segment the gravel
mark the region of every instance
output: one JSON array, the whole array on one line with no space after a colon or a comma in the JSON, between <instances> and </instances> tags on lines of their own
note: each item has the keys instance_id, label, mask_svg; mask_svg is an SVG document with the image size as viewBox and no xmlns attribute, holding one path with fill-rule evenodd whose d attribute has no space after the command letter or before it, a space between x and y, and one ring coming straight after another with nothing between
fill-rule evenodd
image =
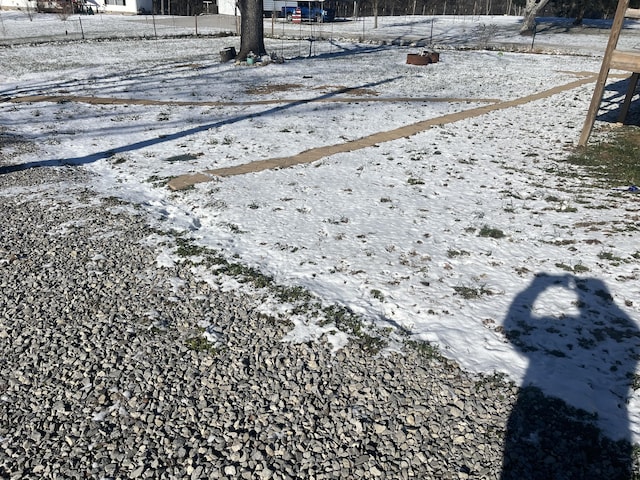
<instances>
[{"instance_id":1,"label":"gravel","mask_svg":"<svg viewBox=\"0 0 640 480\"><path fill-rule=\"evenodd\" d=\"M385 478L404 479L524 479L633 478L638 472L629 444L612 442L601 436L588 417L531 389L522 390L498 377L480 377L467 374L451 361L407 347L404 352L372 356L353 343L335 353L325 341L297 344L281 342L291 324L258 314L258 299L246 293L222 293L193 275L187 262L161 267L157 265L158 241L172 241L151 228L142 210L113 198L100 198L90 188L91 179L78 167L32 169L0 175L0 327L0 478L33 478L96 479L144 478L315 479Z\"/></svg>"}]
</instances>

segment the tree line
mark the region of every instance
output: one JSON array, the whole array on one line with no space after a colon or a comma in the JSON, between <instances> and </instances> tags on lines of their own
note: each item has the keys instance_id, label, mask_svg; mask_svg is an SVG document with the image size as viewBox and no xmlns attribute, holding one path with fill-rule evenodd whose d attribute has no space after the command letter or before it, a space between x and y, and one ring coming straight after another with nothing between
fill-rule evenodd
<instances>
[{"instance_id":1,"label":"tree line","mask_svg":"<svg viewBox=\"0 0 640 480\"><path fill-rule=\"evenodd\" d=\"M335 9L337 18L347 18L355 16L372 16L376 14L382 16L427 15L525 15L527 5L525 0L369 0L347 1L326 0L325 4ZM550 0L536 15L541 16L566 17L576 19L579 24L583 18L603 19L612 18L617 4L617 0ZM154 12L176 15L184 15L188 16L206 13L206 8L202 0L154 0Z\"/></svg>"},{"instance_id":2,"label":"tree line","mask_svg":"<svg viewBox=\"0 0 640 480\"><path fill-rule=\"evenodd\" d=\"M525 15L527 5L525 0L377 0L378 15L501 15ZM545 7L538 12L539 16L581 18L612 18L617 4L617 0L551 0ZM365 15L374 15L374 0L366 0L363 9Z\"/></svg>"},{"instance_id":3,"label":"tree line","mask_svg":"<svg viewBox=\"0 0 640 480\"><path fill-rule=\"evenodd\" d=\"M615 11L617 0L352 0L326 0L326 8L330 7L332 3L338 17L370 16L419 15L523 15L520 31L523 35L535 34L537 16L558 16L575 18L574 23L580 24L584 18L611 18ZM263 0L237 0L237 5L240 12L241 32L241 44L237 59L244 60L250 52L260 55L266 54L264 43ZM171 15L196 15L202 12L203 4L200 0L154 0L154 11L158 6L163 13L166 2L170 2L169 8Z\"/></svg>"}]
</instances>

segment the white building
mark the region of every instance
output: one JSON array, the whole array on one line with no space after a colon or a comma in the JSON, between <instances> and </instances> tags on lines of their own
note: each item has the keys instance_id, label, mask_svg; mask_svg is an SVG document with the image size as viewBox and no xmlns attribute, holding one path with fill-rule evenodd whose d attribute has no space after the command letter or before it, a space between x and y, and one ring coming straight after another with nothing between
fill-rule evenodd
<instances>
[{"instance_id":1,"label":"white building","mask_svg":"<svg viewBox=\"0 0 640 480\"><path fill-rule=\"evenodd\" d=\"M298 4L298 0L263 0L263 11L265 16L270 17L273 11L277 14L281 12L282 7L288 7L295 8ZM213 0L213 3L217 6L219 14L230 15L240 15L239 9L236 9L236 0ZM322 2L323 0L315 0ZM306 4L310 2L303 2Z\"/></svg>"},{"instance_id":2,"label":"white building","mask_svg":"<svg viewBox=\"0 0 640 480\"><path fill-rule=\"evenodd\" d=\"M1 0L1 9L12 10L25 10L34 12L41 11L65 11L71 3L74 12L85 11L90 7L93 12L127 14L152 13L152 0Z\"/></svg>"},{"instance_id":3,"label":"white building","mask_svg":"<svg viewBox=\"0 0 640 480\"><path fill-rule=\"evenodd\" d=\"M219 14L228 15L239 15L239 10L236 10L236 0L217 0L216 2Z\"/></svg>"},{"instance_id":4,"label":"white building","mask_svg":"<svg viewBox=\"0 0 640 480\"><path fill-rule=\"evenodd\" d=\"M100 12L111 13L131 14L144 13L152 14L153 8L153 4L152 0L86 0L87 5L91 5L93 4L98 6Z\"/></svg>"}]
</instances>

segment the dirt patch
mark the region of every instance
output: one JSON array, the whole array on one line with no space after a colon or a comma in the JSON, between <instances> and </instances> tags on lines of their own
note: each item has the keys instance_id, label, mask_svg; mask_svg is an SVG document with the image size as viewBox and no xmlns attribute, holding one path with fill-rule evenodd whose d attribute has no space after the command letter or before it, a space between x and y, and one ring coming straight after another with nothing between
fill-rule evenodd
<instances>
[{"instance_id":1,"label":"dirt patch","mask_svg":"<svg viewBox=\"0 0 640 480\"><path fill-rule=\"evenodd\" d=\"M264 95L272 93L282 92L294 90L301 88L303 86L300 84L295 84L273 84L253 87L245 89L245 93L252 95Z\"/></svg>"},{"instance_id":2,"label":"dirt patch","mask_svg":"<svg viewBox=\"0 0 640 480\"><path fill-rule=\"evenodd\" d=\"M300 102L351 102L361 100L363 95L358 95L339 97L340 93L367 92L370 96L365 99L370 102L450 102L473 103L499 103L500 99L470 98L428 97L375 97L376 92L365 89L352 89L346 88L342 90L328 90L335 95L325 94L318 98L304 99L305 100L280 98L254 99L247 101L185 101L119 98L112 98L88 96L60 95L61 91L54 95L31 95L9 98L0 98L0 102L4 101L15 103L48 102L62 103L67 102L80 102L98 105L161 105L184 106L221 106L254 105L259 104L264 105Z\"/></svg>"},{"instance_id":3,"label":"dirt patch","mask_svg":"<svg viewBox=\"0 0 640 480\"><path fill-rule=\"evenodd\" d=\"M203 68L203 66L202 64L192 63L190 64L183 64L177 65L177 68L187 68L198 69Z\"/></svg>"},{"instance_id":4,"label":"dirt patch","mask_svg":"<svg viewBox=\"0 0 640 480\"><path fill-rule=\"evenodd\" d=\"M355 87L355 88L348 87L346 86L322 85L320 86L312 87L313 90L318 90L324 92L338 94L348 94L354 96L379 96L378 92L372 89ZM281 92L291 91L306 88L301 84L291 83L289 84L273 84L250 87L245 89L245 93L252 95L264 95Z\"/></svg>"},{"instance_id":5,"label":"dirt patch","mask_svg":"<svg viewBox=\"0 0 640 480\"><path fill-rule=\"evenodd\" d=\"M315 90L320 90L334 93L338 94L347 93L354 96L377 96L380 94L374 90L365 88L354 88L342 86L322 86L314 87Z\"/></svg>"}]
</instances>

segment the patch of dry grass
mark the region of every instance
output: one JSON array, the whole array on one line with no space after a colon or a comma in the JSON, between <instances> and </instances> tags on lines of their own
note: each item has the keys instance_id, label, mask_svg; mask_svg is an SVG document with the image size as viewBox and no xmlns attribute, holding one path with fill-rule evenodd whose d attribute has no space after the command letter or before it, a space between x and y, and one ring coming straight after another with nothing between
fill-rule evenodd
<instances>
[{"instance_id":1,"label":"patch of dry grass","mask_svg":"<svg viewBox=\"0 0 640 480\"><path fill-rule=\"evenodd\" d=\"M584 167L590 176L596 180L597 184L608 187L622 185L638 185L640 181L640 128L633 126L625 126L614 132L603 141L578 148L566 161L570 164Z\"/></svg>"}]
</instances>

